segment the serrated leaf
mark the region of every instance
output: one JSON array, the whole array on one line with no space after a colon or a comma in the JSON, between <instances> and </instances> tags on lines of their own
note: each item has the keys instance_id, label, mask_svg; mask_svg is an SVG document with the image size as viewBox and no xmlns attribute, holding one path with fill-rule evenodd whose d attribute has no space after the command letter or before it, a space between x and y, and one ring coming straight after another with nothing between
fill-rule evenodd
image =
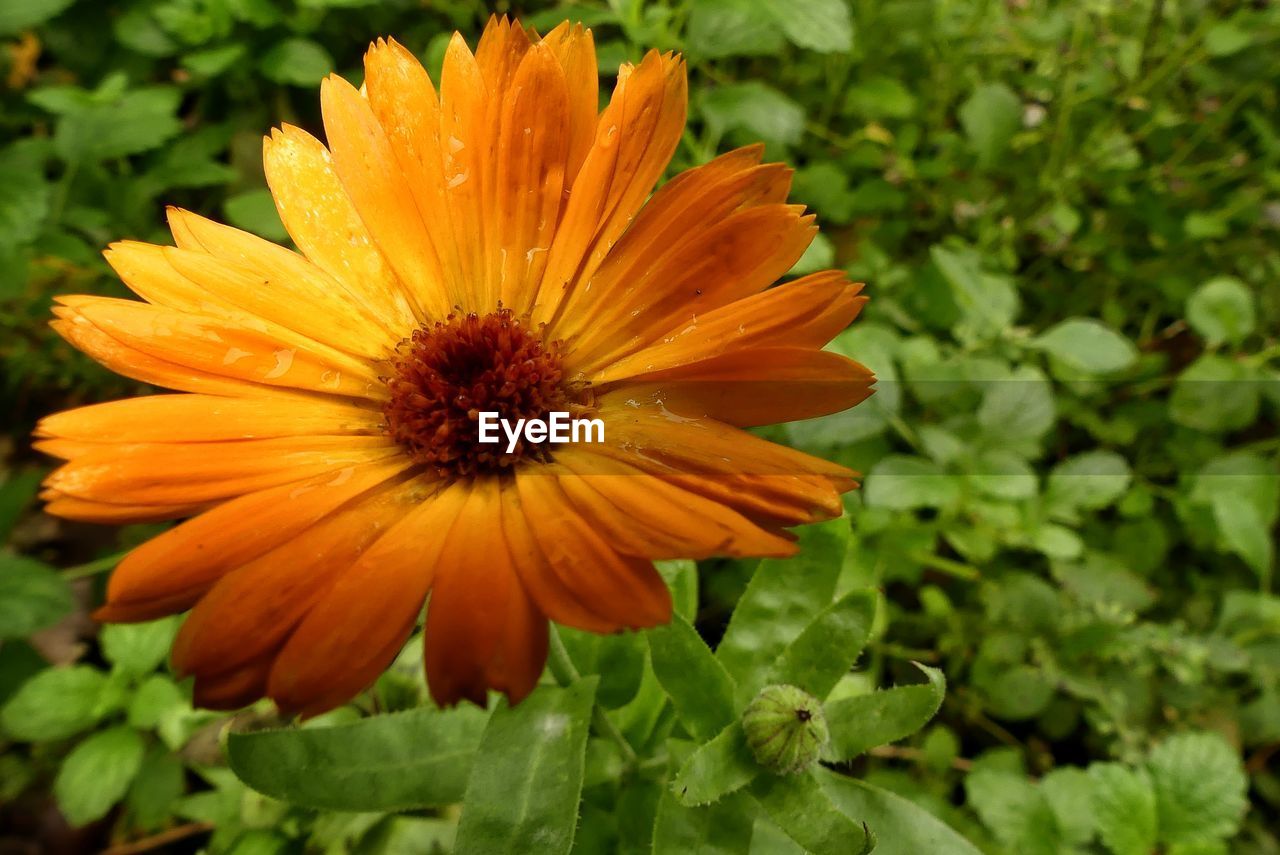
<instances>
[{"instance_id":1,"label":"serrated leaf","mask_svg":"<svg viewBox=\"0 0 1280 855\"><path fill-rule=\"evenodd\" d=\"M697 632L682 616L674 615L669 624L645 632L650 648L653 671L673 705L683 725L696 739L709 739L733 721L736 715L734 681L724 666L711 652Z\"/></svg>"},{"instance_id":2,"label":"serrated leaf","mask_svg":"<svg viewBox=\"0 0 1280 855\"><path fill-rule=\"evenodd\" d=\"M842 676L848 672L860 655L870 635L879 597L876 591L866 590L852 592L822 611L779 656L770 668L764 684L782 683L796 686L819 699L824 699Z\"/></svg>"},{"instance_id":3,"label":"serrated leaf","mask_svg":"<svg viewBox=\"0 0 1280 855\"><path fill-rule=\"evenodd\" d=\"M715 655L736 683L738 706L743 706L763 687L768 667L800 634L815 614L831 604L849 540L850 528L849 520L840 519L806 527L799 531L801 553L787 560L767 559L760 562L735 610Z\"/></svg>"},{"instance_id":4,"label":"serrated leaf","mask_svg":"<svg viewBox=\"0 0 1280 855\"><path fill-rule=\"evenodd\" d=\"M54 624L73 609L73 597L70 585L53 569L35 560L0 552L0 640L8 638L22 638Z\"/></svg>"},{"instance_id":5,"label":"serrated leaf","mask_svg":"<svg viewBox=\"0 0 1280 855\"><path fill-rule=\"evenodd\" d=\"M817 771L816 777L835 805L849 817L864 819L877 839L874 855L944 855L979 855L979 850L930 812L911 801L861 780L822 769Z\"/></svg>"},{"instance_id":6,"label":"serrated leaf","mask_svg":"<svg viewBox=\"0 0 1280 855\"><path fill-rule=\"evenodd\" d=\"M1154 790L1160 841L1170 844L1194 844L1233 836L1238 830L1248 805L1246 796L1248 780L1239 756L1221 736L1211 733L1185 733L1170 737L1151 751L1147 764Z\"/></svg>"},{"instance_id":7,"label":"serrated leaf","mask_svg":"<svg viewBox=\"0 0 1280 855\"><path fill-rule=\"evenodd\" d=\"M1223 433L1243 428L1253 423L1259 412L1260 390L1256 375L1245 364L1213 354L1206 354L1186 368L1178 377L1169 400L1170 418L1179 425L1209 433Z\"/></svg>"},{"instance_id":8,"label":"serrated leaf","mask_svg":"<svg viewBox=\"0 0 1280 855\"><path fill-rule=\"evenodd\" d=\"M282 84L310 87L319 84L334 68L333 58L323 46L311 40L292 36L278 43L261 56L259 64L262 74L269 79Z\"/></svg>"},{"instance_id":9,"label":"serrated leaf","mask_svg":"<svg viewBox=\"0 0 1280 855\"><path fill-rule=\"evenodd\" d=\"M1052 810L1038 787L1031 786L1022 772L986 765L975 765L975 769L964 778L964 785L968 804L977 812L983 823L1011 851L1023 855L1060 855L1061 836Z\"/></svg>"},{"instance_id":10,"label":"serrated leaf","mask_svg":"<svg viewBox=\"0 0 1280 855\"><path fill-rule=\"evenodd\" d=\"M1214 519L1226 547L1232 552L1240 556L1242 560L1262 578L1268 578L1274 558L1275 545L1267 523L1259 516L1256 506L1246 496L1224 493L1214 497L1211 504Z\"/></svg>"},{"instance_id":11,"label":"serrated leaf","mask_svg":"<svg viewBox=\"0 0 1280 855\"><path fill-rule=\"evenodd\" d=\"M923 684L897 687L868 694L845 698L828 703L824 711L830 733L830 743L824 755L828 760L839 761L850 760L875 747L893 742L917 732L935 715L943 700L946 686L945 678L940 670L916 663L928 681Z\"/></svg>"},{"instance_id":12,"label":"serrated leaf","mask_svg":"<svg viewBox=\"0 0 1280 855\"><path fill-rule=\"evenodd\" d=\"M851 50L853 39L853 24L849 6L846 0L767 0L767 6L775 23L792 43L799 47L826 53L846 53Z\"/></svg>"},{"instance_id":13,"label":"serrated leaf","mask_svg":"<svg viewBox=\"0 0 1280 855\"><path fill-rule=\"evenodd\" d=\"M60 14L73 4L76 0L9 0L0 5L0 36L19 32L41 24Z\"/></svg>"},{"instance_id":14,"label":"serrated leaf","mask_svg":"<svg viewBox=\"0 0 1280 855\"><path fill-rule=\"evenodd\" d=\"M501 704L494 712L483 735L467 785L455 852L495 855L502 853L569 853L573 843L584 771L584 755L597 682L594 677L583 679L566 688L541 686L514 708Z\"/></svg>"},{"instance_id":15,"label":"serrated leaf","mask_svg":"<svg viewBox=\"0 0 1280 855\"><path fill-rule=\"evenodd\" d=\"M1037 440L1052 427L1056 419L1053 394L1050 384L1041 372L1029 366L1021 366L1006 379L989 381L986 385L977 416L986 436L994 442L1013 442Z\"/></svg>"},{"instance_id":16,"label":"serrated leaf","mask_svg":"<svg viewBox=\"0 0 1280 855\"><path fill-rule=\"evenodd\" d=\"M1254 331L1256 323L1256 313L1254 296L1244 283L1233 277L1222 276L1213 278L1201 285L1187 300L1187 319L1192 328L1202 336L1208 344L1214 346L1226 343L1237 344Z\"/></svg>"},{"instance_id":17,"label":"serrated leaf","mask_svg":"<svg viewBox=\"0 0 1280 855\"><path fill-rule=\"evenodd\" d=\"M124 798L142 763L146 746L140 734L128 727L116 727L93 735L81 743L67 756L54 783L54 794L63 815L72 826L81 826L103 817L118 802Z\"/></svg>"},{"instance_id":18,"label":"serrated leaf","mask_svg":"<svg viewBox=\"0 0 1280 855\"><path fill-rule=\"evenodd\" d=\"M753 56L776 54L784 45L784 40L766 6L755 0L692 0L689 6L689 18L686 40L687 49L692 56L710 59L732 56Z\"/></svg>"},{"instance_id":19,"label":"serrated leaf","mask_svg":"<svg viewBox=\"0 0 1280 855\"><path fill-rule=\"evenodd\" d=\"M6 733L19 740L35 742L65 739L93 726L105 712L103 705L108 692L107 676L93 667L81 665L46 669L24 683L0 712L0 724Z\"/></svg>"},{"instance_id":20,"label":"serrated leaf","mask_svg":"<svg viewBox=\"0 0 1280 855\"><path fill-rule=\"evenodd\" d=\"M1113 503L1123 495L1132 481L1132 474L1127 460L1117 453L1104 450L1093 450L1069 458L1056 465L1049 475L1046 499L1051 505L1092 510L1101 509Z\"/></svg>"},{"instance_id":21,"label":"serrated leaf","mask_svg":"<svg viewBox=\"0 0 1280 855\"><path fill-rule=\"evenodd\" d=\"M165 660L181 623L181 618L176 616L138 624L110 624L103 628L100 637L104 655L109 662L126 672L136 675L150 674Z\"/></svg>"},{"instance_id":22,"label":"serrated leaf","mask_svg":"<svg viewBox=\"0 0 1280 855\"><path fill-rule=\"evenodd\" d=\"M1088 773L1094 785L1093 809L1099 834L1103 842L1114 855L1150 855L1157 843L1157 812L1155 795L1148 773L1143 769L1131 769L1117 763L1096 763L1089 766Z\"/></svg>"},{"instance_id":23,"label":"serrated leaf","mask_svg":"<svg viewBox=\"0 0 1280 855\"><path fill-rule=\"evenodd\" d=\"M749 784L762 771L748 745L740 722L733 722L714 738L697 748L681 766L671 785L672 790L680 802L688 807L710 803Z\"/></svg>"},{"instance_id":24,"label":"serrated leaf","mask_svg":"<svg viewBox=\"0 0 1280 855\"><path fill-rule=\"evenodd\" d=\"M664 791L659 801L653 830L652 855L688 855L694 853L709 855L742 855L750 845L755 811L753 801L742 793L731 794L713 804L702 807L686 807L680 804L672 792Z\"/></svg>"},{"instance_id":25,"label":"serrated leaf","mask_svg":"<svg viewBox=\"0 0 1280 855\"><path fill-rule=\"evenodd\" d=\"M866 502L870 507L894 510L913 510L923 508L942 508L952 506L960 497L960 477L947 472L934 462L923 458L904 455L887 455L876 463L867 475L863 493Z\"/></svg>"},{"instance_id":26,"label":"serrated leaf","mask_svg":"<svg viewBox=\"0 0 1280 855\"><path fill-rule=\"evenodd\" d=\"M452 804L462 799L472 762L488 718L486 713L467 705L446 711L422 709L364 719L351 725L230 734L227 747L229 763L239 778L259 792L299 806L320 809L359 811L387 811Z\"/></svg>"},{"instance_id":27,"label":"serrated leaf","mask_svg":"<svg viewBox=\"0 0 1280 855\"><path fill-rule=\"evenodd\" d=\"M1003 83L990 83L979 86L960 107L959 116L961 124L982 165L991 166L1003 155L1021 124L1022 106L1016 94Z\"/></svg>"},{"instance_id":28,"label":"serrated leaf","mask_svg":"<svg viewBox=\"0 0 1280 855\"><path fill-rule=\"evenodd\" d=\"M854 820L838 809L815 776L817 769L787 777L762 773L751 785L750 792L759 802L774 823L798 844L814 855L864 855L875 847L876 837L868 834L861 821Z\"/></svg>"},{"instance_id":29,"label":"serrated leaf","mask_svg":"<svg viewBox=\"0 0 1280 855\"><path fill-rule=\"evenodd\" d=\"M730 130L743 130L749 137L780 145L792 145L799 142L804 130L805 113L803 107L779 91L757 81L718 86L706 91L701 101L702 112L707 122L716 133L722 134Z\"/></svg>"},{"instance_id":30,"label":"serrated leaf","mask_svg":"<svg viewBox=\"0 0 1280 855\"><path fill-rule=\"evenodd\" d=\"M983 258L971 248L936 245L930 248L930 258L948 288L953 300L962 313L966 335L984 342L1002 336L1020 311L1020 298L1011 278L984 270Z\"/></svg>"},{"instance_id":31,"label":"serrated leaf","mask_svg":"<svg viewBox=\"0 0 1280 855\"><path fill-rule=\"evenodd\" d=\"M1070 318L1057 324L1032 340L1033 346L1045 351L1071 369L1087 374L1100 375L1122 371L1132 366L1137 360L1138 352L1135 346L1126 338L1099 321L1089 318Z\"/></svg>"}]
</instances>

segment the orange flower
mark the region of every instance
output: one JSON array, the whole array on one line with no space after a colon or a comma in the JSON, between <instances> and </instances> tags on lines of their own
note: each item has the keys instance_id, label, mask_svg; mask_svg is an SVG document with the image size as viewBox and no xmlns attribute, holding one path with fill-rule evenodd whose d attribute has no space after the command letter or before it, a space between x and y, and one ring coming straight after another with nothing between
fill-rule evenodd
<instances>
[{"instance_id":1,"label":"orange flower","mask_svg":"<svg viewBox=\"0 0 1280 855\"><path fill-rule=\"evenodd\" d=\"M873 378L862 366L820 348L854 318L865 298L835 270L768 288L794 264L816 233L812 217L786 202L791 172L748 147L681 174L648 198L682 136L686 110L685 69L679 57L654 53L620 71L611 104L598 115L597 66L590 31L564 24L540 39L503 20L494 20L473 54L456 34L447 52L438 93L414 56L391 40L371 46L360 91L335 75L321 90L327 146L289 125L265 140L265 171L280 213L301 255L179 209L168 214L176 247L120 242L106 252L112 267L145 302L81 296L59 298L54 327L73 344L120 374L180 392L90 406L46 418L38 447L66 461L45 483L49 512L73 519L115 523L191 518L130 552L112 576L101 620L138 621L191 609L172 651L176 670L194 676L198 704L231 709L268 695L285 710L311 715L345 702L371 683L407 641L426 599L426 667L432 696L443 705L501 689L514 703L531 691L544 668L550 621L601 633L658 625L670 619L671 601L653 559L785 555L795 550L784 528L838 515L853 473L740 430L842 410L867 397ZM561 411L604 423L604 443L521 441L514 449L478 442L477 415L487 410L513 421Z\"/></svg>"}]
</instances>

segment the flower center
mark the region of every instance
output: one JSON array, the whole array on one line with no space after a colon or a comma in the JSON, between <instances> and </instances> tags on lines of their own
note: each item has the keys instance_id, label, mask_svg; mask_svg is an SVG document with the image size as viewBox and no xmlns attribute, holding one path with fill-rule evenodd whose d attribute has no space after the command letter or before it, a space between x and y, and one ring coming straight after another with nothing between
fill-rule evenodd
<instances>
[{"instance_id":1,"label":"flower center","mask_svg":"<svg viewBox=\"0 0 1280 855\"><path fill-rule=\"evenodd\" d=\"M462 477L503 471L524 458L548 460L550 443L532 444L522 438L509 453L505 436L500 444L479 442L480 412L494 412L513 425L519 419L541 419L549 412L567 410L576 397L563 381L560 341L544 344L540 336L505 307L494 312L483 316L473 313L451 316L430 326L422 326L400 344L391 362L394 372L386 380L391 396L384 408L387 432L419 463L432 467L443 477Z\"/></svg>"}]
</instances>

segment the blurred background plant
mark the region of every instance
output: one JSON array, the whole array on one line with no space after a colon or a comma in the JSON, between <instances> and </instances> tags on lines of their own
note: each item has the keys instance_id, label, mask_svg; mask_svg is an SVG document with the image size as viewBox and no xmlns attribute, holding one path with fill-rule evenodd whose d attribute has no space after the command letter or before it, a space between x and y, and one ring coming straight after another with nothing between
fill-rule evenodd
<instances>
[{"instance_id":1,"label":"blurred background plant","mask_svg":"<svg viewBox=\"0 0 1280 855\"><path fill-rule=\"evenodd\" d=\"M0 0L0 412L0 694L0 849L22 838L37 851L78 851L141 840L154 851L447 851L456 818L306 812L254 794L225 767L217 740L226 718L195 711L163 663L174 623L100 629L86 617L116 556L151 531L74 526L41 515L34 497L47 463L28 449L27 432L43 412L143 391L69 349L46 327L51 296L68 292L125 295L98 253L120 237L167 243L162 206L178 204L283 242L259 163L261 135L284 120L319 133L317 83L332 70L359 81L359 59L372 36L392 34L436 70L452 29L474 39L490 12L513 12L542 30L567 17L594 26L604 78L651 47L684 51L691 63L691 123L672 170L701 162L734 145L765 140L769 156L798 165L793 198L818 212L824 231L799 267L841 266L870 286L864 319L832 345L872 366L881 391L854 413L778 428L770 435L866 471L865 487L849 500L853 530L839 588L881 587L885 605L855 681L862 691L897 680L912 659L942 669L951 688L936 720L920 734L854 762L859 775L927 807L991 853L1277 853L1280 803L1280 598L1273 594L1280 474L1280 5L1220 0L888 0L618 0L570 5L401 0ZM727 560L703 566L698 630L717 641L753 567ZM576 846L581 851L639 848L607 806L585 804ZM370 703L334 714L338 720L419 700L414 662L386 677ZM755 853L798 851L765 831L751 840ZM271 716L259 709L241 716L242 726Z\"/></svg>"}]
</instances>

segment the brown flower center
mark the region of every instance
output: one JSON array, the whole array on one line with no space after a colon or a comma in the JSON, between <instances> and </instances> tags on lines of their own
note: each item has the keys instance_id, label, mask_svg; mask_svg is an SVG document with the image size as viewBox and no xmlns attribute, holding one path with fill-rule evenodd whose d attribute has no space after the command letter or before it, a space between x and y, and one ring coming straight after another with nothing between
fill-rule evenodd
<instances>
[{"instance_id":1,"label":"brown flower center","mask_svg":"<svg viewBox=\"0 0 1280 855\"><path fill-rule=\"evenodd\" d=\"M481 412L496 412L511 425L520 419L543 419L548 412L576 409L579 398L563 379L560 342L544 343L541 336L508 309L501 308L490 314L451 315L446 319L418 329L400 344L392 361L393 373L386 380L391 396L384 408L387 432L419 463L432 467L443 477L462 477L503 471L526 457L545 461L549 455L551 443L532 444L522 437L508 454L508 437L499 430L499 443L481 443L479 421Z\"/></svg>"}]
</instances>

